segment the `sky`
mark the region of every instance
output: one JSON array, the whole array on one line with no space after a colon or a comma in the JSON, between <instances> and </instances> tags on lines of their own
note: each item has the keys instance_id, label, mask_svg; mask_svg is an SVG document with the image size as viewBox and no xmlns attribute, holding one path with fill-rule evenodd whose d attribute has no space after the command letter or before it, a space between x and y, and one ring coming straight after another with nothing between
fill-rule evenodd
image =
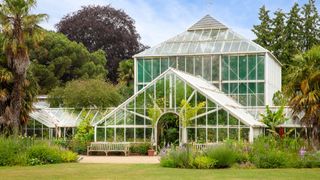
<instances>
[{"instance_id":1,"label":"sky","mask_svg":"<svg viewBox=\"0 0 320 180\"><path fill-rule=\"evenodd\" d=\"M183 32L207 14L208 14L240 34L250 39L254 39L255 35L251 30L254 25L259 24L258 16L259 8L263 5L272 12L281 9L285 12L288 12L294 3L304 4L307 0L38 0L37 7L32 11L35 13L45 13L49 15L48 21L41 23L41 26L49 30L56 30L55 25L60 21L63 16L81 9L82 6L93 5L110 5L115 8L124 10L127 14L135 20L135 25L138 33L140 34L142 43L149 46L153 46L162 42L182 32ZM317 0L317 7L320 11L320 0Z\"/></svg>"}]
</instances>

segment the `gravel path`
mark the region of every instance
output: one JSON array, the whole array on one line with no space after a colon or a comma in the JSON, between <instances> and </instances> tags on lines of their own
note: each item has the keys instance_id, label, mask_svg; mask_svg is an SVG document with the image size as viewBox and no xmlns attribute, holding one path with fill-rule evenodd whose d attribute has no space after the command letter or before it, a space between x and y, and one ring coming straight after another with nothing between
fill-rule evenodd
<instances>
[{"instance_id":1,"label":"gravel path","mask_svg":"<svg viewBox=\"0 0 320 180\"><path fill-rule=\"evenodd\" d=\"M105 163L124 164L156 164L160 162L159 159L160 159L159 156L151 156L153 157L145 156L80 156L80 163Z\"/></svg>"}]
</instances>

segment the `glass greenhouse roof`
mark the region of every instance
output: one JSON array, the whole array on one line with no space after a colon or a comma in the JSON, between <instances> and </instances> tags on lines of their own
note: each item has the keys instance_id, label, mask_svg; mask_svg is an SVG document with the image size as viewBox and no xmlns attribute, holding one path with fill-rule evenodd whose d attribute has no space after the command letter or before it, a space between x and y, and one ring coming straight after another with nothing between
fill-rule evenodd
<instances>
[{"instance_id":1,"label":"glass greenhouse roof","mask_svg":"<svg viewBox=\"0 0 320 180\"><path fill-rule=\"evenodd\" d=\"M93 124L97 121L98 121L106 115L112 109L87 109L77 110L73 108L50 108L38 107L29 114L31 118L32 118L50 128L61 127L77 127L83 119L89 118L90 119L90 123Z\"/></svg>"},{"instance_id":2,"label":"glass greenhouse roof","mask_svg":"<svg viewBox=\"0 0 320 180\"><path fill-rule=\"evenodd\" d=\"M213 18L209 15L207 15L192 26L186 31L166 41L144 51L134 56L134 57L159 56L187 55L208 54L220 54L243 53L260 53L269 52L269 51L257 44L243 37L221 23Z\"/></svg>"}]
</instances>

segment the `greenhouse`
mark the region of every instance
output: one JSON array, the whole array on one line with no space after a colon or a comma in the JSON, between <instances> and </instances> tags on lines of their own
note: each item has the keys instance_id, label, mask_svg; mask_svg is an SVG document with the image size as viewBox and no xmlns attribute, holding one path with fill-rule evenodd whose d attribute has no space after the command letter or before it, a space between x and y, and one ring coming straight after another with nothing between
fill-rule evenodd
<instances>
[{"instance_id":1,"label":"greenhouse","mask_svg":"<svg viewBox=\"0 0 320 180\"><path fill-rule=\"evenodd\" d=\"M170 68L163 73L122 104L112 111L102 120L95 124L95 141L138 142L148 142L152 141L154 136L155 145L162 141L161 136L167 137L161 133L168 128L176 128L178 142L183 142L183 129L186 129L187 135L187 142L209 143L222 141L228 138L238 140L242 139L252 141L254 136L259 134L260 131L265 125L255 120L251 115L241 108L242 106L233 99L222 92L213 85L200 77L196 77L181 71ZM176 120L172 127L162 127L166 120L161 117L168 114L176 114ZM197 113L192 116L187 120L181 117L186 117L192 107L199 107ZM200 108L199 104L204 104ZM175 143L169 141L165 143Z\"/></svg>"},{"instance_id":2,"label":"greenhouse","mask_svg":"<svg viewBox=\"0 0 320 180\"><path fill-rule=\"evenodd\" d=\"M135 80L135 94L95 124L95 141L120 142L150 142L156 146L170 144L199 143L211 143L220 142L228 139L253 141L254 137L262 133L266 125L258 121L258 116L266 105L272 105L272 98L274 93L281 89L281 65L275 57L267 50L238 34L212 17L207 15L184 32L134 56Z\"/></svg>"}]
</instances>

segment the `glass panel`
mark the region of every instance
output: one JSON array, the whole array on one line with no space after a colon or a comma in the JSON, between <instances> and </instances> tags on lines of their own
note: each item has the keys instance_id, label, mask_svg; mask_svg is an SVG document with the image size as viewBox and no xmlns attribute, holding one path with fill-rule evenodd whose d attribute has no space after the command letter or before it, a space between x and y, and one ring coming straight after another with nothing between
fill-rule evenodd
<instances>
[{"instance_id":1,"label":"glass panel","mask_svg":"<svg viewBox=\"0 0 320 180\"><path fill-rule=\"evenodd\" d=\"M187 139L188 143L195 142L195 128L187 128Z\"/></svg>"},{"instance_id":2,"label":"glass panel","mask_svg":"<svg viewBox=\"0 0 320 180\"><path fill-rule=\"evenodd\" d=\"M228 116L227 112L224 110L222 109L218 111L218 120L219 120L218 124L221 125L227 125L227 123L228 119L227 121Z\"/></svg>"},{"instance_id":3,"label":"glass panel","mask_svg":"<svg viewBox=\"0 0 320 180\"><path fill-rule=\"evenodd\" d=\"M256 74L257 70L256 66L257 64L256 60L256 56L254 56L250 55L249 57L248 55L248 68L249 72L248 77L249 80L256 80Z\"/></svg>"},{"instance_id":4,"label":"glass panel","mask_svg":"<svg viewBox=\"0 0 320 180\"><path fill-rule=\"evenodd\" d=\"M211 68L212 70L211 65L211 57L209 56L204 56L203 59L203 78L207 80L207 81L211 81Z\"/></svg>"},{"instance_id":5,"label":"glass panel","mask_svg":"<svg viewBox=\"0 0 320 180\"><path fill-rule=\"evenodd\" d=\"M236 41L233 41L230 51L233 52L238 52L239 46L240 46L240 42Z\"/></svg>"},{"instance_id":6,"label":"glass panel","mask_svg":"<svg viewBox=\"0 0 320 180\"><path fill-rule=\"evenodd\" d=\"M154 60L153 58L153 79L160 75L160 62L159 58L155 58Z\"/></svg>"},{"instance_id":7,"label":"glass panel","mask_svg":"<svg viewBox=\"0 0 320 180\"><path fill-rule=\"evenodd\" d=\"M209 114L208 115L208 125L217 125L217 114L216 113L218 112L213 112Z\"/></svg>"},{"instance_id":8,"label":"glass panel","mask_svg":"<svg viewBox=\"0 0 320 180\"><path fill-rule=\"evenodd\" d=\"M241 128L240 131L240 140L244 140L249 141L249 128Z\"/></svg>"},{"instance_id":9,"label":"glass panel","mask_svg":"<svg viewBox=\"0 0 320 180\"><path fill-rule=\"evenodd\" d=\"M232 126L238 126L239 121L238 120L238 119L234 117L230 114L229 115L229 125Z\"/></svg>"},{"instance_id":10,"label":"glass panel","mask_svg":"<svg viewBox=\"0 0 320 180\"><path fill-rule=\"evenodd\" d=\"M161 61L161 73L162 73L168 69L168 58L161 58L160 63Z\"/></svg>"},{"instance_id":11,"label":"glass panel","mask_svg":"<svg viewBox=\"0 0 320 180\"><path fill-rule=\"evenodd\" d=\"M234 140L238 140L238 128L229 128L229 139Z\"/></svg>"},{"instance_id":12,"label":"glass panel","mask_svg":"<svg viewBox=\"0 0 320 180\"><path fill-rule=\"evenodd\" d=\"M169 67L176 68L177 68L176 61L176 57L170 57L169 63Z\"/></svg>"},{"instance_id":13,"label":"glass panel","mask_svg":"<svg viewBox=\"0 0 320 180\"><path fill-rule=\"evenodd\" d=\"M197 56L196 55L194 64L195 66L195 75L197 76L198 75L202 77L202 57L201 56Z\"/></svg>"},{"instance_id":14,"label":"glass panel","mask_svg":"<svg viewBox=\"0 0 320 180\"><path fill-rule=\"evenodd\" d=\"M236 56L230 56L230 68L229 66L230 70L230 80L238 80L238 57Z\"/></svg>"},{"instance_id":15,"label":"glass panel","mask_svg":"<svg viewBox=\"0 0 320 180\"><path fill-rule=\"evenodd\" d=\"M239 76L241 80L246 80L247 78L247 60L246 56L239 56Z\"/></svg>"},{"instance_id":16,"label":"glass panel","mask_svg":"<svg viewBox=\"0 0 320 180\"><path fill-rule=\"evenodd\" d=\"M177 79L176 82L176 103L177 105L175 106L179 107L181 103L181 102L184 98L184 91L185 93L184 88L184 82L179 79Z\"/></svg>"},{"instance_id":17,"label":"glass panel","mask_svg":"<svg viewBox=\"0 0 320 180\"><path fill-rule=\"evenodd\" d=\"M144 118L136 115L136 125L144 125Z\"/></svg>"},{"instance_id":18,"label":"glass panel","mask_svg":"<svg viewBox=\"0 0 320 180\"><path fill-rule=\"evenodd\" d=\"M217 136L216 131L217 133L216 128L208 128L208 136L207 134L208 137L207 138L209 143L216 142L216 138Z\"/></svg>"},{"instance_id":19,"label":"glass panel","mask_svg":"<svg viewBox=\"0 0 320 180\"><path fill-rule=\"evenodd\" d=\"M116 142L124 142L124 128L116 128Z\"/></svg>"},{"instance_id":20,"label":"glass panel","mask_svg":"<svg viewBox=\"0 0 320 180\"><path fill-rule=\"evenodd\" d=\"M186 59L186 72L191 73L189 74L194 74L194 60L192 56L188 56Z\"/></svg>"},{"instance_id":21,"label":"glass panel","mask_svg":"<svg viewBox=\"0 0 320 180\"><path fill-rule=\"evenodd\" d=\"M134 142L134 128L126 128L126 142Z\"/></svg>"},{"instance_id":22,"label":"glass panel","mask_svg":"<svg viewBox=\"0 0 320 180\"><path fill-rule=\"evenodd\" d=\"M184 72L185 72L185 57L178 57L178 69Z\"/></svg>"},{"instance_id":23,"label":"glass panel","mask_svg":"<svg viewBox=\"0 0 320 180\"><path fill-rule=\"evenodd\" d=\"M218 81L219 79L219 74L220 70L219 72L220 67L219 66L219 56L212 56L212 81Z\"/></svg>"},{"instance_id":24,"label":"glass panel","mask_svg":"<svg viewBox=\"0 0 320 180\"><path fill-rule=\"evenodd\" d=\"M200 126L206 126L206 117L204 114L204 116L197 118L197 125Z\"/></svg>"},{"instance_id":25,"label":"glass panel","mask_svg":"<svg viewBox=\"0 0 320 180\"><path fill-rule=\"evenodd\" d=\"M152 128L146 128L146 142L151 142L151 140Z\"/></svg>"},{"instance_id":26,"label":"glass panel","mask_svg":"<svg viewBox=\"0 0 320 180\"><path fill-rule=\"evenodd\" d=\"M136 142L144 142L144 128L136 128Z\"/></svg>"},{"instance_id":27,"label":"glass panel","mask_svg":"<svg viewBox=\"0 0 320 180\"><path fill-rule=\"evenodd\" d=\"M218 141L220 141L220 142L227 139L228 138L227 135L227 128L219 128L218 131Z\"/></svg>"},{"instance_id":28,"label":"glass panel","mask_svg":"<svg viewBox=\"0 0 320 180\"><path fill-rule=\"evenodd\" d=\"M204 128L197 128L197 143L206 143L206 129Z\"/></svg>"},{"instance_id":29,"label":"glass panel","mask_svg":"<svg viewBox=\"0 0 320 180\"><path fill-rule=\"evenodd\" d=\"M222 80L228 80L229 78L229 60L228 56L223 56L222 72Z\"/></svg>"},{"instance_id":30,"label":"glass panel","mask_svg":"<svg viewBox=\"0 0 320 180\"><path fill-rule=\"evenodd\" d=\"M258 56L257 62L258 74L258 78L259 80L263 80L264 78L264 56Z\"/></svg>"},{"instance_id":31,"label":"glass panel","mask_svg":"<svg viewBox=\"0 0 320 180\"><path fill-rule=\"evenodd\" d=\"M150 82L152 78L151 65L151 60L144 60L144 82Z\"/></svg>"},{"instance_id":32,"label":"glass panel","mask_svg":"<svg viewBox=\"0 0 320 180\"><path fill-rule=\"evenodd\" d=\"M114 140L114 128L107 128L106 131L107 132L106 137L107 142L113 142Z\"/></svg>"},{"instance_id":33,"label":"glass panel","mask_svg":"<svg viewBox=\"0 0 320 180\"><path fill-rule=\"evenodd\" d=\"M95 140L100 141L105 141L105 128L97 128L96 137L97 139Z\"/></svg>"},{"instance_id":34,"label":"glass panel","mask_svg":"<svg viewBox=\"0 0 320 180\"><path fill-rule=\"evenodd\" d=\"M138 64L138 82L143 82L143 70L144 72L143 67L143 60L139 59L137 60Z\"/></svg>"},{"instance_id":35,"label":"glass panel","mask_svg":"<svg viewBox=\"0 0 320 180\"><path fill-rule=\"evenodd\" d=\"M224 45L223 52L229 52L229 50L231 46L231 42L224 42Z\"/></svg>"}]
</instances>

